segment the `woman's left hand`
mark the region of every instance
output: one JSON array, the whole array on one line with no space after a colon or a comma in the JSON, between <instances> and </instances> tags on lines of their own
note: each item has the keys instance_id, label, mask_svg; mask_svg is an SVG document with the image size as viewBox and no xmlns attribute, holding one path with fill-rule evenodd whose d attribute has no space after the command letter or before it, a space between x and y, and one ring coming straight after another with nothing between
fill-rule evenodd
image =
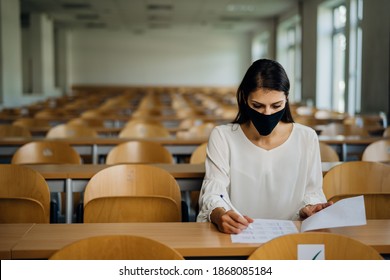
<instances>
[{"instance_id":1,"label":"woman's left hand","mask_svg":"<svg viewBox=\"0 0 390 280\"><path fill-rule=\"evenodd\" d=\"M329 202L316 204L314 205L307 205L304 207L299 211L299 215L302 220L307 218L318 212L327 207L333 204L333 202L331 201Z\"/></svg>"}]
</instances>

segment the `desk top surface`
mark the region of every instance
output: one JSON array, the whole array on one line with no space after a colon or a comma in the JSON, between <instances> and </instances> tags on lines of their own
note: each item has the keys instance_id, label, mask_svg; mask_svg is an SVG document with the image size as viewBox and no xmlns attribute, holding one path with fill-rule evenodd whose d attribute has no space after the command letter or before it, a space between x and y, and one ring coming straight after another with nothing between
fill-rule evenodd
<instances>
[{"instance_id":1,"label":"desk top surface","mask_svg":"<svg viewBox=\"0 0 390 280\"><path fill-rule=\"evenodd\" d=\"M32 228L33 224L2 224L0 227L0 259L11 259L11 250L23 236Z\"/></svg>"},{"instance_id":2,"label":"desk top surface","mask_svg":"<svg viewBox=\"0 0 390 280\"><path fill-rule=\"evenodd\" d=\"M42 174L46 179L64 179L68 178L75 179L89 179L95 174L101 170L112 165L98 164L35 164L28 166ZM178 164L150 164L164 169L177 179L180 178L182 179L187 178L203 178L205 174L205 168L204 164L190 164L182 163ZM322 162L322 166L323 174L327 172L333 167L342 163L343 162Z\"/></svg>"},{"instance_id":3,"label":"desk top surface","mask_svg":"<svg viewBox=\"0 0 390 280\"><path fill-rule=\"evenodd\" d=\"M140 140L135 138L102 137L95 137L73 138L56 138L51 139L43 137L39 138L17 137L5 137L0 139L0 145L22 145L29 142L34 141L61 141L66 142L72 145L114 145L128 141L135 140ZM381 139L388 139L390 138L367 136L319 136L319 141L329 144L359 144L366 145ZM148 138L142 139L149 141L158 142L164 145L198 145L208 141L208 139L203 137L201 138L191 138L191 139L171 137L165 138Z\"/></svg>"},{"instance_id":4,"label":"desk top surface","mask_svg":"<svg viewBox=\"0 0 390 280\"><path fill-rule=\"evenodd\" d=\"M232 243L229 234L220 233L213 224L209 223L123 223L121 224L35 224L21 236L12 249L12 257L16 259L33 259L48 258L57 250L68 244L80 239L98 235L123 234L141 235L158 240L175 248L185 257L247 257L261 244L249 243ZM368 220L366 226L346 227L322 230L324 231L347 235L373 247L381 253L390 253L390 220ZM0 225L0 232L6 227L11 225ZM301 224L296 221L297 227Z\"/></svg>"},{"instance_id":5,"label":"desk top surface","mask_svg":"<svg viewBox=\"0 0 390 280\"><path fill-rule=\"evenodd\" d=\"M113 165L97 164L36 164L38 165L32 165L28 166L42 174L46 179L64 179L68 178L75 179L90 179L93 175L102 170ZM203 178L205 173L205 169L204 164L188 164L182 163L184 164L149 164L153 166L159 167L169 172L173 177L178 178Z\"/></svg>"}]
</instances>

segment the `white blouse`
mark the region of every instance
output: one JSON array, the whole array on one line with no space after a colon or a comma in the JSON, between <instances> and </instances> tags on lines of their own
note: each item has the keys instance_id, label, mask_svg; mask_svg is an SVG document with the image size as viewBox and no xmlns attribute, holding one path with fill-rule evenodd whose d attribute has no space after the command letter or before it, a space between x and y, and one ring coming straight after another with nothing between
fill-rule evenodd
<instances>
[{"instance_id":1,"label":"white blouse","mask_svg":"<svg viewBox=\"0 0 390 280\"><path fill-rule=\"evenodd\" d=\"M214 208L221 207L230 210L229 206L220 197L221 193L225 199L229 199L232 204L241 213L252 218L275 219L284 219L293 220L298 218L299 210L305 205L327 202L322 189L322 172L318 138L316 132L308 127L295 123L288 139L281 145L270 150L266 150L253 144L245 135L239 124L228 124L215 127L210 136L207 148L207 156L205 164L206 171L199 200L199 214L197 218L198 222L210 221L210 214Z\"/></svg>"}]
</instances>

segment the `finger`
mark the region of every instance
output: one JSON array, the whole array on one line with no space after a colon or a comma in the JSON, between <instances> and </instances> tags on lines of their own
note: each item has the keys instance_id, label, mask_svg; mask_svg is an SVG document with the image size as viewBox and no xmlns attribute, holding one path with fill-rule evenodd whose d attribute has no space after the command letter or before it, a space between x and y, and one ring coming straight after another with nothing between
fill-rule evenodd
<instances>
[{"instance_id":1,"label":"finger","mask_svg":"<svg viewBox=\"0 0 390 280\"><path fill-rule=\"evenodd\" d=\"M236 227L243 228L242 226L242 225L246 227L243 227L246 228L249 224L248 220L236 212L232 210L228 210L226 214L228 214L231 219L232 219L234 223L238 224L238 226Z\"/></svg>"},{"instance_id":2,"label":"finger","mask_svg":"<svg viewBox=\"0 0 390 280\"><path fill-rule=\"evenodd\" d=\"M255 221L253 219L245 215L244 214L244 218L250 223L253 223Z\"/></svg>"}]
</instances>

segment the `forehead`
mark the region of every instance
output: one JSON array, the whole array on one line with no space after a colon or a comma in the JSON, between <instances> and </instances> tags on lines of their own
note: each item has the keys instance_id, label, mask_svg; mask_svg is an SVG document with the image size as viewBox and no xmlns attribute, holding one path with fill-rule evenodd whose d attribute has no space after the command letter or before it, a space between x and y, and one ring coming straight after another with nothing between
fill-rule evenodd
<instances>
[{"instance_id":1,"label":"forehead","mask_svg":"<svg viewBox=\"0 0 390 280\"><path fill-rule=\"evenodd\" d=\"M284 100L286 99L285 95L283 91L280 91L269 89L260 88L255 91L251 92L248 97L248 101L254 101L265 104L266 103L272 103Z\"/></svg>"}]
</instances>

